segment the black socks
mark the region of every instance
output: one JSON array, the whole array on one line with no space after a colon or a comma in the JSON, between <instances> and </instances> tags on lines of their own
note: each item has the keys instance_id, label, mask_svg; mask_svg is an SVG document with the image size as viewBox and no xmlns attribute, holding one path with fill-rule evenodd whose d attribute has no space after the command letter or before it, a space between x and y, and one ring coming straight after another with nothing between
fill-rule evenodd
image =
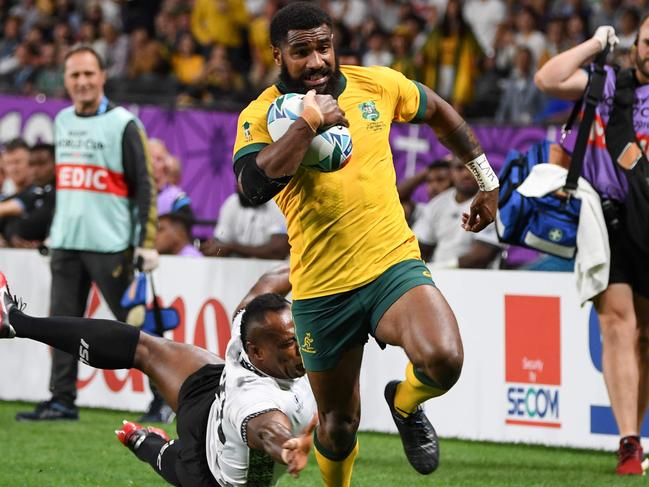
<instances>
[{"instance_id":1,"label":"black socks","mask_svg":"<svg viewBox=\"0 0 649 487\"><path fill-rule=\"evenodd\" d=\"M134 358L140 332L137 328L113 320L94 319L71 317L63 317L37 318L29 316L16 309L11 310L9 320L16 332L16 337L27 338L43 343L70 354L82 362L97 368L106 369L127 369L133 367Z\"/></svg>"}]
</instances>

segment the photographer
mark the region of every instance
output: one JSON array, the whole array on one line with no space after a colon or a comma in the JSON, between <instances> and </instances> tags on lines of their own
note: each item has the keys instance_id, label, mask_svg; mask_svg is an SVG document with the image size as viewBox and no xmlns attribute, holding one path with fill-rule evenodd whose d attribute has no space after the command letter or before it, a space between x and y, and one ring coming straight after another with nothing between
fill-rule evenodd
<instances>
[{"instance_id":1,"label":"photographer","mask_svg":"<svg viewBox=\"0 0 649 487\"><path fill-rule=\"evenodd\" d=\"M649 401L649 242L647 216L649 212L649 188L646 178L649 165L636 140L649 138L649 127L642 118L649 95L649 17L645 16L641 21L638 35L630 54L634 62L634 69L617 71L607 66L603 101L597 106L595 122L584 158L582 175L600 195L607 227L610 249L610 273L607 287L593 299L599 318L603 343L603 372L611 403L621 437L616 472L620 475L643 475L644 455L639 437L640 429ZM618 42L613 26L600 26L590 39L552 58L536 73L535 82L542 91L556 97L568 100L579 100L587 87L591 70L582 68L607 46L614 47ZM569 152L574 140L568 139L563 147Z\"/></svg>"}]
</instances>

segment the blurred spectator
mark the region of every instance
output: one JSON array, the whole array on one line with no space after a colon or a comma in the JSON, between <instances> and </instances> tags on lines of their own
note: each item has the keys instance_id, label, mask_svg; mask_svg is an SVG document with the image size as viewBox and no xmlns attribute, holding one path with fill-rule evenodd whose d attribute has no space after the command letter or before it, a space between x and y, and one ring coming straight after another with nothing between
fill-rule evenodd
<instances>
[{"instance_id":1,"label":"blurred spectator","mask_svg":"<svg viewBox=\"0 0 649 487\"><path fill-rule=\"evenodd\" d=\"M536 86L533 81L535 71L532 65L532 52L525 46L519 46L516 52L513 69L509 77L504 83L504 87L496 117L496 123L521 124L530 124L541 111L544 103L544 96Z\"/></svg>"},{"instance_id":2,"label":"blurred spectator","mask_svg":"<svg viewBox=\"0 0 649 487\"><path fill-rule=\"evenodd\" d=\"M11 140L4 145L2 153L2 160L6 178L4 184L3 193L10 195L20 193L29 187L32 183L33 175L29 168L29 147L24 140L20 138L16 138Z\"/></svg>"},{"instance_id":3,"label":"blurred spectator","mask_svg":"<svg viewBox=\"0 0 649 487\"><path fill-rule=\"evenodd\" d=\"M544 50L539 61L539 66L541 66L552 57L568 48L565 33L565 19L558 17L556 17L549 20L546 25L546 42Z\"/></svg>"},{"instance_id":4,"label":"blurred spectator","mask_svg":"<svg viewBox=\"0 0 649 487\"><path fill-rule=\"evenodd\" d=\"M246 87L245 79L233 67L225 47L221 45L214 45L211 50L208 60L199 76L195 82L203 87L202 100L209 102L222 97L236 98L238 94L243 93Z\"/></svg>"},{"instance_id":5,"label":"blurred spectator","mask_svg":"<svg viewBox=\"0 0 649 487\"><path fill-rule=\"evenodd\" d=\"M178 42L177 51L172 55L171 62L174 72L179 82L185 86L192 84L198 80L203 70L205 62L204 57L196 52L196 45L190 33L183 33Z\"/></svg>"},{"instance_id":6,"label":"blurred spectator","mask_svg":"<svg viewBox=\"0 0 649 487\"><path fill-rule=\"evenodd\" d=\"M14 56L2 63L0 67L0 80L2 84L12 90L27 94L31 92L34 81L37 73L36 70L40 52L37 46L23 42L17 46Z\"/></svg>"},{"instance_id":7,"label":"blurred spectator","mask_svg":"<svg viewBox=\"0 0 649 487\"><path fill-rule=\"evenodd\" d=\"M15 16L21 18L21 27L20 31L22 35L25 35L32 27L38 23L42 15L37 6L35 0L19 0L16 5L10 8L9 13L11 16Z\"/></svg>"},{"instance_id":8,"label":"blurred spectator","mask_svg":"<svg viewBox=\"0 0 649 487\"><path fill-rule=\"evenodd\" d=\"M3 34L0 40L0 60L12 56L20 41L20 17L10 16L5 21L3 28Z\"/></svg>"},{"instance_id":9,"label":"blurred spectator","mask_svg":"<svg viewBox=\"0 0 649 487\"><path fill-rule=\"evenodd\" d=\"M393 59L393 55L387 47L386 44L386 35L380 30L376 30L371 33L367 44L368 50L363 56L362 63L365 66L371 66L375 65L384 66L390 66Z\"/></svg>"},{"instance_id":10,"label":"blurred spectator","mask_svg":"<svg viewBox=\"0 0 649 487\"><path fill-rule=\"evenodd\" d=\"M450 173L450 165L448 160L444 159L440 159L432 162L425 168L409 178L405 178L397 184L397 188L400 200L404 209L406 219L411 227L420 218L426 203L415 202L412 197L415 192L421 185L425 185L426 196L428 201L432 200L437 195L450 188L452 184Z\"/></svg>"},{"instance_id":11,"label":"blurred spectator","mask_svg":"<svg viewBox=\"0 0 649 487\"><path fill-rule=\"evenodd\" d=\"M423 260L431 262L433 268L499 268L501 250L493 222L479 233L466 232L460 225L462 213L468 214L472 199L478 192L478 185L468 168L458 158L451 161L451 178L455 186L443 192L433 199L424 207L421 217L415 222L413 230L419 241Z\"/></svg>"},{"instance_id":12,"label":"blurred spectator","mask_svg":"<svg viewBox=\"0 0 649 487\"><path fill-rule=\"evenodd\" d=\"M337 58L340 65L361 65L361 61L358 52L350 48L343 47L335 51Z\"/></svg>"},{"instance_id":13,"label":"blurred spectator","mask_svg":"<svg viewBox=\"0 0 649 487\"><path fill-rule=\"evenodd\" d=\"M401 3L400 0L369 0L371 5L372 12L376 15L381 29L385 32L393 32L399 22L400 18Z\"/></svg>"},{"instance_id":14,"label":"blurred spectator","mask_svg":"<svg viewBox=\"0 0 649 487\"><path fill-rule=\"evenodd\" d=\"M616 48L622 51L626 51L630 50L636 38L640 20L640 13L634 8L627 7L623 9L619 21L619 29L615 29L620 42Z\"/></svg>"},{"instance_id":15,"label":"blurred spectator","mask_svg":"<svg viewBox=\"0 0 649 487\"><path fill-rule=\"evenodd\" d=\"M158 41L149 38L147 31L143 28L135 29L131 34L131 55L128 64L127 72L130 79L136 79L153 81L160 79L168 74L170 69L169 65L165 58L164 46Z\"/></svg>"},{"instance_id":16,"label":"blurred spectator","mask_svg":"<svg viewBox=\"0 0 649 487\"><path fill-rule=\"evenodd\" d=\"M342 23L350 30L356 30L366 19L368 12L368 2L361 0L330 0L328 3L328 11L334 21Z\"/></svg>"},{"instance_id":17,"label":"blurred spectator","mask_svg":"<svg viewBox=\"0 0 649 487\"><path fill-rule=\"evenodd\" d=\"M410 79L415 79L418 73L417 72L414 60L411 51L411 43L410 32L407 28L402 26L397 28L390 39L390 44L392 52L394 56L390 67L400 72Z\"/></svg>"},{"instance_id":18,"label":"blurred spectator","mask_svg":"<svg viewBox=\"0 0 649 487\"><path fill-rule=\"evenodd\" d=\"M98 29L93 23L88 21L84 21L81 25L77 37L79 42L84 44L93 45L97 40L98 35L97 34Z\"/></svg>"},{"instance_id":19,"label":"blurred spectator","mask_svg":"<svg viewBox=\"0 0 649 487\"><path fill-rule=\"evenodd\" d=\"M509 28L507 24L501 24L497 30L494 42L495 62L495 68L501 76L506 76L512 68L514 58L516 50L515 33Z\"/></svg>"},{"instance_id":20,"label":"blurred spectator","mask_svg":"<svg viewBox=\"0 0 649 487\"><path fill-rule=\"evenodd\" d=\"M157 198L157 209L158 215L162 215L170 213L182 214L190 221L193 217L193 213L191 207L191 200L181 188L174 183L171 182L169 176L172 157L163 141L154 138L148 139L148 150L150 155L154 179L158 193Z\"/></svg>"},{"instance_id":21,"label":"blurred spectator","mask_svg":"<svg viewBox=\"0 0 649 487\"><path fill-rule=\"evenodd\" d=\"M583 42L587 37L587 28L583 17L577 14L573 14L566 20L566 35L567 47L573 47ZM548 49L546 43L546 50Z\"/></svg>"},{"instance_id":22,"label":"blurred spectator","mask_svg":"<svg viewBox=\"0 0 649 487\"><path fill-rule=\"evenodd\" d=\"M248 14L243 0L195 0L191 13L191 33L201 45L206 46L213 44L220 44L230 48L239 48L243 42L243 30L248 26L249 20Z\"/></svg>"},{"instance_id":23,"label":"blurred spectator","mask_svg":"<svg viewBox=\"0 0 649 487\"><path fill-rule=\"evenodd\" d=\"M254 18L250 25L248 41L250 45L252 61L249 77L250 83L257 88L263 88L273 83L276 79L279 73L279 68L275 63L271 46L269 29L270 25L270 20L277 10L279 4L274 0L269 0L264 6L262 14Z\"/></svg>"},{"instance_id":24,"label":"blurred spectator","mask_svg":"<svg viewBox=\"0 0 649 487\"><path fill-rule=\"evenodd\" d=\"M55 167L54 146L50 144L38 143L30 150L29 159L29 166L32 174L33 184L13 197L0 203L0 218L6 219L2 229L3 236L12 247L27 248L36 248L41 245L47 236L54 212L55 198Z\"/></svg>"},{"instance_id":25,"label":"blurred spectator","mask_svg":"<svg viewBox=\"0 0 649 487\"><path fill-rule=\"evenodd\" d=\"M103 21L100 25L100 38L92 45L105 62L107 79L117 78L125 76L129 53L129 41L128 37L120 32L117 25L108 21Z\"/></svg>"},{"instance_id":26,"label":"blurred spectator","mask_svg":"<svg viewBox=\"0 0 649 487\"><path fill-rule=\"evenodd\" d=\"M73 41L72 29L68 23L64 22L60 22L55 24L52 30L52 41L55 45L57 49L64 49L71 45ZM91 43L95 41L94 37L88 42Z\"/></svg>"},{"instance_id":27,"label":"blurred spectator","mask_svg":"<svg viewBox=\"0 0 649 487\"><path fill-rule=\"evenodd\" d=\"M507 15L505 3L501 0L468 0L464 3L463 10L463 16L471 27L482 49L486 56L493 56L494 52L494 42L498 25L502 23Z\"/></svg>"},{"instance_id":28,"label":"blurred spectator","mask_svg":"<svg viewBox=\"0 0 649 487\"><path fill-rule=\"evenodd\" d=\"M40 67L35 75L34 86L35 91L51 96L60 97L64 96L65 91L63 83L63 69L59 62L55 45L51 43L41 45L41 52Z\"/></svg>"},{"instance_id":29,"label":"blurred spectator","mask_svg":"<svg viewBox=\"0 0 649 487\"><path fill-rule=\"evenodd\" d=\"M172 212L158 216L158 231L156 235L156 239L155 246L158 252L163 255L174 255L192 257L202 257L201 252L192 245L190 236L191 234L191 222L185 215Z\"/></svg>"},{"instance_id":30,"label":"blurred spectator","mask_svg":"<svg viewBox=\"0 0 649 487\"><path fill-rule=\"evenodd\" d=\"M546 49L546 42L544 34L537 29L537 20L535 12L531 7L523 6L516 15L515 22L517 32L514 37L514 41L517 46L523 45L529 48L532 54L534 68L536 69L543 53Z\"/></svg>"},{"instance_id":31,"label":"blurred spectator","mask_svg":"<svg viewBox=\"0 0 649 487\"><path fill-rule=\"evenodd\" d=\"M601 0L593 5L598 9L590 16L590 24L589 26L591 31L599 26L606 25L616 26L616 30L620 28L618 22L623 10L620 7L623 0Z\"/></svg>"},{"instance_id":32,"label":"blurred spectator","mask_svg":"<svg viewBox=\"0 0 649 487\"><path fill-rule=\"evenodd\" d=\"M172 155L166 160L167 168L167 179L169 184L176 185L180 185L182 174L182 167L179 158Z\"/></svg>"},{"instance_id":33,"label":"blurred spectator","mask_svg":"<svg viewBox=\"0 0 649 487\"><path fill-rule=\"evenodd\" d=\"M431 32L422 51L422 67L423 82L452 104L459 110L471 100L473 95L473 89L478 73L478 64L482 54L480 47L470 27L462 18L460 0L449 0L446 11L440 25Z\"/></svg>"},{"instance_id":34,"label":"blurred spectator","mask_svg":"<svg viewBox=\"0 0 649 487\"><path fill-rule=\"evenodd\" d=\"M237 191L226 199L221 207L217 224L214 233L214 238L205 243L201 249L204 255L209 256L230 257L248 257L264 259L285 259L288 255L290 250L284 217L274 201L272 200L259 206L252 206L245 196Z\"/></svg>"}]
</instances>

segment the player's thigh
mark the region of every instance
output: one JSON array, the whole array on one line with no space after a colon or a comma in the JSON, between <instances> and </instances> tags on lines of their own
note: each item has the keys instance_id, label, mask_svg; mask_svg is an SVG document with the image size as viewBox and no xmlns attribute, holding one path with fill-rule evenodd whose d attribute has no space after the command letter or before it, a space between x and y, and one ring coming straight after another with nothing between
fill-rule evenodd
<instances>
[{"instance_id":1,"label":"player's thigh","mask_svg":"<svg viewBox=\"0 0 649 487\"><path fill-rule=\"evenodd\" d=\"M428 285L421 285L408 290L388 308L379 321L375 333L377 338L383 342L402 347L411 360L416 363L436 353L444 352L451 354L462 354L462 347L460 334L456 318L447 301L436 287Z\"/></svg>"},{"instance_id":2,"label":"player's thigh","mask_svg":"<svg viewBox=\"0 0 649 487\"><path fill-rule=\"evenodd\" d=\"M323 371L308 371L308 377L317 405L321 420L334 419L330 416L341 416L357 417L360 413L360 373L363 351L363 345L360 344L346 350L342 353L338 362L333 368Z\"/></svg>"}]
</instances>

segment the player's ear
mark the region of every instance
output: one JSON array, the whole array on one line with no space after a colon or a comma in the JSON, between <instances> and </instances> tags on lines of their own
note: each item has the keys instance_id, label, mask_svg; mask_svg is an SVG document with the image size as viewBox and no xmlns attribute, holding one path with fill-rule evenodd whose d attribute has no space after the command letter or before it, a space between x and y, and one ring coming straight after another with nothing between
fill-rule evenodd
<instances>
[{"instance_id":1,"label":"player's ear","mask_svg":"<svg viewBox=\"0 0 649 487\"><path fill-rule=\"evenodd\" d=\"M273 46L272 45L272 50L274 61L276 65L281 67L282 63L281 49L279 47Z\"/></svg>"},{"instance_id":2,"label":"player's ear","mask_svg":"<svg viewBox=\"0 0 649 487\"><path fill-rule=\"evenodd\" d=\"M249 341L248 342L247 340L245 349L249 357L249 358L258 360L263 359L263 349Z\"/></svg>"}]
</instances>

